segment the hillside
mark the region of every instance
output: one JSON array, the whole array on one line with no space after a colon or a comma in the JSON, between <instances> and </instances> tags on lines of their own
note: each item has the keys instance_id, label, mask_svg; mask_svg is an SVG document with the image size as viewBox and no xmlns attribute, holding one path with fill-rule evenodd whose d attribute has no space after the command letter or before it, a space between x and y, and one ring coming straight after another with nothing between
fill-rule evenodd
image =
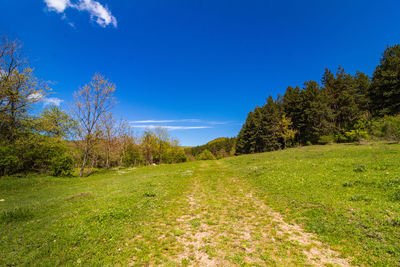
<instances>
[{"instance_id":1,"label":"hillside","mask_svg":"<svg viewBox=\"0 0 400 267\"><path fill-rule=\"evenodd\" d=\"M86 178L24 177L4 177L0 179L0 265L159 265L254 265L370 265L400 265L400 241L398 237L400 222L400 144L374 143L366 145L353 145L347 144L293 148L280 151L226 158L221 160L202 161L116 170L95 174Z\"/></svg>"}]
</instances>

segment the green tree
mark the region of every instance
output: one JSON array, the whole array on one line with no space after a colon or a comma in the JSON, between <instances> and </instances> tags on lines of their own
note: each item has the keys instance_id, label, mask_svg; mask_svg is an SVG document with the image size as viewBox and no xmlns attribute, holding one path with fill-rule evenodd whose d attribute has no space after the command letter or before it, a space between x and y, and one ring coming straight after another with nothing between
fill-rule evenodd
<instances>
[{"instance_id":1,"label":"green tree","mask_svg":"<svg viewBox=\"0 0 400 267\"><path fill-rule=\"evenodd\" d=\"M157 154L158 148L158 141L157 137L154 132L153 132L149 130L145 130L143 134L141 139L141 143L142 153L144 158L147 165L150 165L154 163L154 158Z\"/></svg>"},{"instance_id":2,"label":"green tree","mask_svg":"<svg viewBox=\"0 0 400 267\"><path fill-rule=\"evenodd\" d=\"M46 107L42 111L38 120L39 124L39 129L44 132L49 136L53 137L64 138L73 135L77 125L70 115L65 112L60 108L54 105L50 105L52 106Z\"/></svg>"},{"instance_id":3,"label":"green tree","mask_svg":"<svg viewBox=\"0 0 400 267\"><path fill-rule=\"evenodd\" d=\"M303 113L302 114L301 120L298 125L299 129L299 138L303 144L310 142L314 144L318 142L320 136L325 135L331 134L333 126L332 123L333 118L329 104L327 96L320 88L317 82L313 81L309 81L305 83L305 86L301 93L303 107L302 108Z\"/></svg>"},{"instance_id":4,"label":"green tree","mask_svg":"<svg viewBox=\"0 0 400 267\"><path fill-rule=\"evenodd\" d=\"M267 99L267 103L262 107L261 128L261 133L262 145L258 148L256 152L260 152L271 151L276 150L281 148L280 137L281 137L279 131L280 129L281 109L277 101L274 101L271 95Z\"/></svg>"},{"instance_id":5,"label":"green tree","mask_svg":"<svg viewBox=\"0 0 400 267\"><path fill-rule=\"evenodd\" d=\"M371 108L374 114L379 116L388 115L394 115L400 113L400 44L395 44L397 45L387 47L384 52L380 61L380 63L376 68L373 74L371 88L370 92Z\"/></svg>"},{"instance_id":6,"label":"green tree","mask_svg":"<svg viewBox=\"0 0 400 267\"><path fill-rule=\"evenodd\" d=\"M48 90L47 85L37 80L24 57L21 44L17 41L12 41L4 37L0 42L0 138L14 142L17 138L19 134L30 130L29 127L32 126L28 123L31 118L29 111L34 103L38 102Z\"/></svg>"},{"instance_id":7,"label":"green tree","mask_svg":"<svg viewBox=\"0 0 400 267\"><path fill-rule=\"evenodd\" d=\"M205 150L197 156L197 160L211 160L215 159L214 155L207 149Z\"/></svg>"},{"instance_id":8,"label":"green tree","mask_svg":"<svg viewBox=\"0 0 400 267\"><path fill-rule=\"evenodd\" d=\"M339 67L335 75L330 70L326 69L322 79L323 88L322 89L327 96L332 113L334 123L337 131L344 131L349 129L361 118L361 111L358 104L360 90L358 90L356 80L349 74L345 73L343 68Z\"/></svg>"},{"instance_id":9,"label":"green tree","mask_svg":"<svg viewBox=\"0 0 400 267\"><path fill-rule=\"evenodd\" d=\"M292 123L290 118L287 118L285 114L283 114L281 119L279 122L279 126L278 135L281 139L282 145L282 149L285 149L288 143L293 141L296 133L296 130L293 130L292 127Z\"/></svg>"}]
</instances>

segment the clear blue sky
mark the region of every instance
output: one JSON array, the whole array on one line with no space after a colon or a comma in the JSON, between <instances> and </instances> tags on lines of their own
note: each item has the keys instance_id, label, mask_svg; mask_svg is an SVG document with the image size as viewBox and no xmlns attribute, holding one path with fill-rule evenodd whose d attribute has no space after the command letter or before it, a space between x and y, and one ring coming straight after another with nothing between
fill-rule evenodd
<instances>
[{"instance_id":1,"label":"clear blue sky","mask_svg":"<svg viewBox=\"0 0 400 267\"><path fill-rule=\"evenodd\" d=\"M0 33L21 40L39 78L52 82L53 96L62 100L61 107L67 107L72 101L72 93L87 82L95 72L100 72L117 85L116 95L119 101L115 113L130 121L148 121L131 123L137 127L145 125L158 125L169 126L172 135L179 139L183 145L198 145L220 136L236 136L249 111L257 105L262 105L268 95L282 94L289 85L302 85L305 80L319 80L325 67L335 69L340 65L353 74L357 69L371 75L386 45L400 42L400 1L337 0L333 1L251 1L143 0L2 0L1 4Z\"/></svg>"}]
</instances>

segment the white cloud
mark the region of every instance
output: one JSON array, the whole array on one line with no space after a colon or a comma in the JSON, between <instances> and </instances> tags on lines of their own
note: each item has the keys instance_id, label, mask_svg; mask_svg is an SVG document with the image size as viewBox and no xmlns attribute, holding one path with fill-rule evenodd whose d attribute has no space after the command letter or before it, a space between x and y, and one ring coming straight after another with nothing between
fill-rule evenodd
<instances>
[{"instance_id":1,"label":"white cloud","mask_svg":"<svg viewBox=\"0 0 400 267\"><path fill-rule=\"evenodd\" d=\"M102 6L99 2L92 0L80 0L78 4L76 6L77 9L81 11L85 10L89 12L91 19L96 21L100 26L105 27L110 24L111 24L115 27L117 27L117 21L115 17L110 12L107 7Z\"/></svg>"},{"instance_id":2,"label":"white cloud","mask_svg":"<svg viewBox=\"0 0 400 267\"><path fill-rule=\"evenodd\" d=\"M67 7L68 6L71 4L69 0L44 0L47 6L50 11L54 11L58 13L62 13Z\"/></svg>"},{"instance_id":3,"label":"white cloud","mask_svg":"<svg viewBox=\"0 0 400 267\"><path fill-rule=\"evenodd\" d=\"M42 99L43 103L46 107L46 105L51 105L60 106L60 105L63 101L64 100L54 97L46 98L46 97Z\"/></svg>"},{"instance_id":4,"label":"white cloud","mask_svg":"<svg viewBox=\"0 0 400 267\"><path fill-rule=\"evenodd\" d=\"M36 102L42 100L44 98L43 94L39 92L35 92L35 93L29 95L28 98L29 101Z\"/></svg>"},{"instance_id":5,"label":"white cloud","mask_svg":"<svg viewBox=\"0 0 400 267\"><path fill-rule=\"evenodd\" d=\"M200 129L204 129L213 128L209 126L178 126L160 125L150 125L144 124L142 125L133 125L130 127L135 128L142 128L149 129L162 128L170 130L189 130Z\"/></svg>"},{"instance_id":6,"label":"white cloud","mask_svg":"<svg viewBox=\"0 0 400 267\"><path fill-rule=\"evenodd\" d=\"M67 8L71 8L75 9L79 11L88 11L91 19L101 26L105 27L111 24L112 26L117 27L117 22L116 18L112 15L111 11L105 6L94 0L78 0L73 3L69 0L44 0L47 6L50 11L54 11L58 13L63 13ZM63 14L62 18L64 19L67 17Z\"/></svg>"},{"instance_id":7,"label":"white cloud","mask_svg":"<svg viewBox=\"0 0 400 267\"><path fill-rule=\"evenodd\" d=\"M49 105L53 105L60 106L60 105L63 101L62 99L55 97L48 97L50 98L45 97L42 93L38 92L36 92L28 96L28 100L32 101L33 102L42 102L44 106Z\"/></svg>"}]
</instances>

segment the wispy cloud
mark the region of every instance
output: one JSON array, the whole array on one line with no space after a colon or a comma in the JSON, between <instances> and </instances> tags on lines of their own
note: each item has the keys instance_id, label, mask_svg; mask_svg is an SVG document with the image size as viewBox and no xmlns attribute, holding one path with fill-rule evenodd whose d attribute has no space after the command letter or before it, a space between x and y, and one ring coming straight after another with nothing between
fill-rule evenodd
<instances>
[{"instance_id":1,"label":"wispy cloud","mask_svg":"<svg viewBox=\"0 0 400 267\"><path fill-rule=\"evenodd\" d=\"M196 123L197 122L201 122L201 120L195 119L183 119L179 120L145 120L131 121L130 123L134 124L139 123L168 123L185 122L192 122Z\"/></svg>"},{"instance_id":2,"label":"wispy cloud","mask_svg":"<svg viewBox=\"0 0 400 267\"><path fill-rule=\"evenodd\" d=\"M116 18L112 15L111 11L105 6L94 0L77 0L73 2L70 0L43 0L46 4L49 11L53 11L58 13L62 13L68 8L75 9L79 11L87 11L89 14L91 19L101 26L101 27L105 27L111 24L113 27L117 27L117 22ZM63 13L62 18L64 19L67 17Z\"/></svg>"},{"instance_id":3,"label":"wispy cloud","mask_svg":"<svg viewBox=\"0 0 400 267\"><path fill-rule=\"evenodd\" d=\"M179 126L161 125L157 125L139 124L135 125L135 124L130 126L133 128L140 128L149 129L162 128L170 130L191 130L200 129L204 129L213 128L209 126Z\"/></svg>"},{"instance_id":4,"label":"wispy cloud","mask_svg":"<svg viewBox=\"0 0 400 267\"><path fill-rule=\"evenodd\" d=\"M177 120L171 119L167 119L169 120L144 120L130 121L131 124L143 124L152 123L156 124L161 123L179 123L183 122L196 123L200 123L212 125L220 125L234 123L231 121L209 121L197 119L181 119Z\"/></svg>"},{"instance_id":5,"label":"wispy cloud","mask_svg":"<svg viewBox=\"0 0 400 267\"><path fill-rule=\"evenodd\" d=\"M131 127L134 128L152 129L160 127L165 129L172 130L189 130L202 129L206 129L215 128L212 126L216 125L229 124L233 122L227 121L209 121L198 119L168 119L160 120L150 119L148 120L142 120L130 121ZM171 123L176 125L169 125ZM178 125L182 123L184 125ZM195 125L197 124L203 124L201 125Z\"/></svg>"}]
</instances>

